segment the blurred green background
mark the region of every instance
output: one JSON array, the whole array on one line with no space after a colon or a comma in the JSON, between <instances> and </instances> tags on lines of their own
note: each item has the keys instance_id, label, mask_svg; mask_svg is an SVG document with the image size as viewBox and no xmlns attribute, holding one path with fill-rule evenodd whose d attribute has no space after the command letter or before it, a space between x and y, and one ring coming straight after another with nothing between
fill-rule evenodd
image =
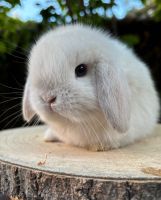
<instances>
[{"instance_id":1,"label":"blurred green background","mask_svg":"<svg viewBox=\"0 0 161 200\"><path fill-rule=\"evenodd\" d=\"M136 53L142 60L148 64L156 85L159 94L161 97L161 13L161 0L119 0L53 0L39 0L35 1L27 0L4 0L0 2L0 129L11 128L26 125L22 118L21 109L22 94L26 76L27 57L31 46L43 32L58 25L76 22L80 22L97 26L110 31L115 36L124 42L129 46L133 48Z\"/></svg>"}]
</instances>

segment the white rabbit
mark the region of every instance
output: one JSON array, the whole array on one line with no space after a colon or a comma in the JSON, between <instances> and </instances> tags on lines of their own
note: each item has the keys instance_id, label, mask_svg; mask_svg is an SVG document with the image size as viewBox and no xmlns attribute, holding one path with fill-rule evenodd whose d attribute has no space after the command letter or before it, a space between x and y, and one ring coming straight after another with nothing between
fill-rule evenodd
<instances>
[{"instance_id":1,"label":"white rabbit","mask_svg":"<svg viewBox=\"0 0 161 200\"><path fill-rule=\"evenodd\" d=\"M157 122L159 113L159 100L151 77L148 69L144 63L125 45L105 32L85 25L77 24L73 25L62 26L46 33L36 42L32 49L29 57L27 82L25 88L23 100L23 116L26 121L30 121L36 113L44 123L48 124L49 128L46 133L45 140L59 140L69 144L93 150L106 150L123 146L142 138L151 133Z\"/></svg>"}]
</instances>

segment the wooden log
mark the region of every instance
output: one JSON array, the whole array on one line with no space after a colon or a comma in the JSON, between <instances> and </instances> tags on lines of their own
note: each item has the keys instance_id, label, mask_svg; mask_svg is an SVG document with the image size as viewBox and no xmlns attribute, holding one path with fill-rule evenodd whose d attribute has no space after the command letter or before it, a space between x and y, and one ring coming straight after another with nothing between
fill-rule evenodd
<instances>
[{"instance_id":1,"label":"wooden log","mask_svg":"<svg viewBox=\"0 0 161 200\"><path fill-rule=\"evenodd\" d=\"M68 146L62 143L47 143L43 141L44 126L28 128L22 128L4 131L0 132L0 192L11 197L17 197L18 199L29 200L86 200L122 200L136 200L150 200L161 199L161 125L158 125L154 134L143 140L123 148L106 152L92 152L82 149Z\"/></svg>"}]
</instances>

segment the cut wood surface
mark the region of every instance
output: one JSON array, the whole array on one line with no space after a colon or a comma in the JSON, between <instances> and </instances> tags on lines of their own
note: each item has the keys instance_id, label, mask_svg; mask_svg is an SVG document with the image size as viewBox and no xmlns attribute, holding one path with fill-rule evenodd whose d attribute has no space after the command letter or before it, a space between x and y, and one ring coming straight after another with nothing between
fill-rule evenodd
<instances>
[{"instance_id":1,"label":"cut wood surface","mask_svg":"<svg viewBox=\"0 0 161 200\"><path fill-rule=\"evenodd\" d=\"M79 148L68 146L62 143L44 142L43 139L43 134L46 128L45 126L15 129L3 131L0 132L0 191L6 194L24 199L35 199L39 200L43 199L47 200L62 199L66 200L71 199L84 199L82 200L95 199L101 200L108 199L161 199L161 126L159 124L152 135L132 145L120 149L107 151L108 152L92 152Z\"/></svg>"}]
</instances>

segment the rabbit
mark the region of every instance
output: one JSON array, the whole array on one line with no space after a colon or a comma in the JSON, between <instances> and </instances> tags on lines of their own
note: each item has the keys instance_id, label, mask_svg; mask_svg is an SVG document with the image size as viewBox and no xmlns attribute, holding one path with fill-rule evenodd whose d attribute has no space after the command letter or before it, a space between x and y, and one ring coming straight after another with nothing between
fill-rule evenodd
<instances>
[{"instance_id":1,"label":"rabbit","mask_svg":"<svg viewBox=\"0 0 161 200\"><path fill-rule=\"evenodd\" d=\"M88 25L78 24L60 26L45 33L33 46L30 52L28 66L28 73L23 98L22 107L24 119L29 122L36 114L41 121L48 125L48 129L45 133L45 141L60 141L67 144L95 151L104 151L125 146L133 143L149 135L153 130L157 122L159 115L159 99L154 84L147 66L138 58L132 50L116 38L110 35L109 33L97 28Z\"/></svg>"}]
</instances>

